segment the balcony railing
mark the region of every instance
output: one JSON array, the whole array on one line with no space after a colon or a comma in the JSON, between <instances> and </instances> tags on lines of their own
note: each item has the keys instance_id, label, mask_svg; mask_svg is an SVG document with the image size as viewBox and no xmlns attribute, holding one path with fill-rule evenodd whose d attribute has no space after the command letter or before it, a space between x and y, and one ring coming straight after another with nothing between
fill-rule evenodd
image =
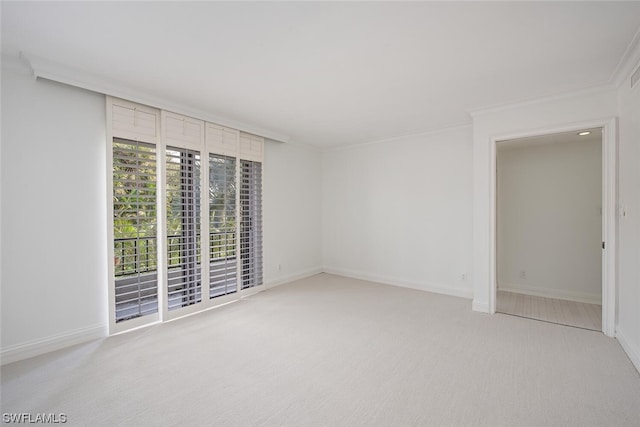
<instances>
[{"instance_id":1,"label":"balcony railing","mask_svg":"<svg viewBox=\"0 0 640 427\"><path fill-rule=\"evenodd\" d=\"M114 252L115 276L117 277L149 272L157 270L157 246L155 237L148 237L146 238L120 238L114 239Z\"/></svg>"},{"instance_id":2,"label":"balcony railing","mask_svg":"<svg viewBox=\"0 0 640 427\"><path fill-rule=\"evenodd\" d=\"M116 277L147 273L157 270L157 246L156 237L146 237L142 238L120 238L114 239L114 253L115 273ZM210 258L212 261L225 258L232 258L236 256L236 232L210 232L209 237ZM180 265L187 254L183 244L183 237L179 235L168 235L167 240L169 258L168 265L173 266Z\"/></svg>"},{"instance_id":3,"label":"balcony railing","mask_svg":"<svg viewBox=\"0 0 640 427\"><path fill-rule=\"evenodd\" d=\"M157 237L147 237L145 238L126 238L114 239L116 322L156 312L158 308L157 259ZM209 297L213 298L235 292L237 288L236 284L235 259L236 254L235 233L219 232L212 232L209 237L210 251L210 276ZM168 251L169 279L180 276L184 258L188 255L181 235L169 235L167 239ZM184 295L179 292L169 295L169 306L174 307L188 305L187 293L195 290L184 288ZM200 265L199 255L196 264ZM201 294L198 288L197 295Z\"/></svg>"}]
</instances>

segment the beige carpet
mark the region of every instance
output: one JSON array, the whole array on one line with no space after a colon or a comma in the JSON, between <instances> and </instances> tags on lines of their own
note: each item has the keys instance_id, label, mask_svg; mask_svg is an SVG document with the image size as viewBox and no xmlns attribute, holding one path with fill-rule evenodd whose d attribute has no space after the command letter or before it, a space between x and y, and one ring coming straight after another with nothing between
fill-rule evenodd
<instances>
[{"instance_id":1,"label":"beige carpet","mask_svg":"<svg viewBox=\"0 0 640 427\"><path fill-rule=\"evenodd\" d=\"M2 370L2 412L65 413L71 426L250 426L254 425L327 426L481 425L486 426L636 426L640 424L640 376L617 343L601 333L502 315L490 316L472 312L468 300L322 274L268 291L202 314L4 366Z\"/></svg>"}]
</instances>

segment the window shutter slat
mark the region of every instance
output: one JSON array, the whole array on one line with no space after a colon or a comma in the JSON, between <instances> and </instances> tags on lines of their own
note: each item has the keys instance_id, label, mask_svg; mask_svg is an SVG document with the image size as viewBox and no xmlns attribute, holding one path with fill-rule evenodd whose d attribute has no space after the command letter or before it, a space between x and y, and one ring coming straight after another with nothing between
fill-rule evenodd
<instances>
[{"instance_id":1,"label":"window shutter slat","mask_svg":"<svg viewBox=\"0 0 640 427\"><path fill-rule=\"evenodd\" d=\"M167 283L168 307L169 311L201 302L200 215L200 152L193 150L176 147L167 147L165 172L166 176L167 243Z\"/></svg>"},{"instance_id":2,"label":"window shutter slat","mask_svg":"<svg viewBox=\"0 0 640 427\"><path fill-rule=\"evenodd\" d=\"M157 142L158 138L159 111L150 107L144 106L113 98L111 103L112 123L112 136L124 138L136 141L153 142Z\"/></svg>"},{"instance_id":3,"label":"window shutter slat","mask_svg":"<svg viewBox=\"0 0 640 427\"><path fill-rule=\"evenodd\" d=\"M213 298L238 291L237 290L236 232L236 167L237 163L235 158L216 154L209 154L209 226L210 270L209 297ZM222 129L220 136L224 133Z\"/></svg>"},{"instance_id":4,"label":"window shutter slat","mask_svg":"<svg viewBox=\"0 0 640 427\"><path fill-rule=\"evenodd\" d=\"M241 179L240 202L241 215L240 236L241 278L242 290L263 284L262 265L262 205L261 201L262 187L262 163L253 161L241 160Z\"/></svg>"},{"instance_id":5,"label":"window shutter slat","mask_svg":"<svg viewBox=\"0 0 640 427\"><path fill-rule=\"evenodd\" d=\"M204 122L200 120L177 114L168 112L164 112L163 117L165 129L164 138L166 144L181 147L187 147L197 149L201 147L204 136Z\"/></svg>"},{"instance_id":6,"label":"window shutter slat","mask_svg":"<svg viewBox=\"0 0 640 427\"><path fill-rule=\"evenodd\" d=\"M243 132L240 132L239 139L239 153L241 158L258 162L262 162L263 158L264 138L254 135Z\"/></svg>"},{"instance_id":7,"label":"window shutter slat","mask_svg":"<svg viewBox=\"0 0 640 427\"><path fill-rule=\"evenodd\" d=\"M210 123L207 123L206 128L206 139L207 147L210 152L227 156L236 157L238 153L238 143L239 131L229 128Z\"/></svg>"},{"instance_id":8,"label":"window shutter slat","mask_svg":"<svg viewBox=\"0 0 640 427\"><path fill-rule=\"evenodd\" d=\"M113 152L118 154L113 156L113 163L114 261L115 285L115 323L158 312L156 217L156 160L155 146L151 144L114 138L113 143Z\"/></svg>"}]
</instances>

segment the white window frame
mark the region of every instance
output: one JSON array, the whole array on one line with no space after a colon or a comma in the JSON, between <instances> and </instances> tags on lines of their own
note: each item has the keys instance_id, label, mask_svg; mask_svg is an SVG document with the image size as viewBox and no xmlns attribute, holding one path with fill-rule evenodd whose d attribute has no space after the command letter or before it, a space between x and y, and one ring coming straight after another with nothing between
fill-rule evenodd
<instances>
[{"instance_id":1,"label":"white window frame","mask_svg":"<svg viewBox=\"0 0 640 427\"><path fill-rule=\"evenodd\" d=\"M252 295L265 289L263 277L262 284L243 290L241 284L242 266L240 248L241 213L240 208L240 171L242 159L261 163L263 183L264 171L264 138L227 127L116 98L107 95L107 157L107 204L108 214L107 239L108 243L107 258L109 281L108 291L109 309L109 333L113 334L160 322L167 321L213 308ZM148 315L119 322L115 320L114 238L113 215L113 138L120 138L154 144L156 149L157 203L157 249L158 313ZM167 147L184 148L200 152L200 174L201 196L200 207L201 301L172 311L168 311L167 265L166 156ZM237 292L210 299L210 285L209 266L210 258L209 235L209 153L236 158L236 270ZM126 108L134 114L143 113L155 120L154 126L151 131L148 126L139 129L135 126L126 126L114 122L113 108Z\"/></svg>"}]
</instances>

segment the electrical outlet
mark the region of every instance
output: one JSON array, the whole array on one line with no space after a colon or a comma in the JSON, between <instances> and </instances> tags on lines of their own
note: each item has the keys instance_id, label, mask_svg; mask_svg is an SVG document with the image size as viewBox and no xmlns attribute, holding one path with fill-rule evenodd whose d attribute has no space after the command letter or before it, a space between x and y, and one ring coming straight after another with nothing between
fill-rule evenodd
<instances>
[{"instance_id":1,"label":"electrical outlet","mask_svg":"<svg viewBox=\"0 0 640 427\"><path fill-rule=\"evenodd\" d=\"M461 281L465 281L467 280L467 276L466 273L461 273L460 278Z\"/></svg>"},{"instance_id":2,"label":"electrical outlet","mask_svg":"<svg viewBox=\"0 0 640 427\"><path fill-rule=\"evenodd\" d=\"M526 272L525 270L521 270L520 273L519 277L522 279L526 279Z\"/></svg>"}]
</instances>

